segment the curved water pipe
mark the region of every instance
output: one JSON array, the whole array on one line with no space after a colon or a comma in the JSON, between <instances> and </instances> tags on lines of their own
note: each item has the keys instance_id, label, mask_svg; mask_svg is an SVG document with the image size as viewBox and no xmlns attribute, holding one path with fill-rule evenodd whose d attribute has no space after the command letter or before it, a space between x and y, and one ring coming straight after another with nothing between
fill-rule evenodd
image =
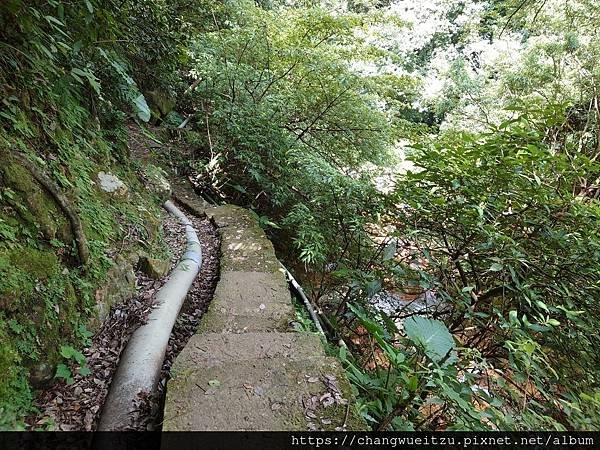
<instances>
[{"instance_id":1,"label":"curved water pipe","mask_svg":"<svg viewBox=\"0 0 600 450\"><path fill-rule=\"evenodd\" d=\"M297 281L288 269L280 262L280 265L289 283L302 300L310 316L313 321L318 332L322 340L326 342L328 341L327 336L321 324L321 319L331 330L333 327L329 321L325 317L319 315L306 295L300 284ZM338 340L338 346L346 348L348 354L349 352L348 347L344 340L340 337Z\"/></svg>"},{"instance_id":2,"label":"curved water pipe","mask_svg":"<svg viewBox=\"0 0 600 450\"><path fill-rule=\"evenodd\" d=\"M318 332L322 339L327 340L326 335L321 325L318 315L304 291L300 285L288 269L280 262L280 265L289 282L293 288L302 300Z\"/></svg>"},{"instance_id":3,"label":"curved water pipe","mask_svg":"<svg viewBox=\"0 0 600 450\"><path fill-rule=\"evenodd\" d=\"M158 383L169 339L174 325L187 294L200 269L202 258L201 247L196 232L188 218L169 200L164 205L165 209L179 220L186 230L187 246L186 251L170 274L168 280L155 295L154 308L148 318L147 323L138 328L131 337L122 355L101 414L98 431L108 431L124 429L129 425L131 415L135 410L140 399L139 395L153 393Z\"/></svg>"}]
</instances>

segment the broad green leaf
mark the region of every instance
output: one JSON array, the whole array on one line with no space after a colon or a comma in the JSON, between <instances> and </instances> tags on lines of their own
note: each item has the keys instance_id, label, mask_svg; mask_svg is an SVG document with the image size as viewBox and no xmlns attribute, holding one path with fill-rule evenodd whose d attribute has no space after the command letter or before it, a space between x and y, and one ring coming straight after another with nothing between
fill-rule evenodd
<instances>
[{"instance_id":1,"label":"broad green leaf","mask_svg":"<svg viewBox=\"0 0 600 450\"><path fill-rule=\"evenodd\" d=\"M429 358L436 362L441 361L449 352L455 348L455 344L452 336L442 321L427 318L420 316L412 316L405 320L404 325L404 329L409 339L419 347L422 347Z\"/></svg>"},{"instance_id":2,"label":"broad green leaf","mask_svg":"<svg viewBox=\"0 0 600 450\"><path fill-rule=\"evenodd\" d=\"M548 306L543 302L540 300L539 299L536 303L538 307L542 308L544 311L549 312Z\"/></svg>"},{"instance_id":3,"label":"broad green leaf","mask_svg":"<svg viewBox=\"0 0 600 450\"><path fill-rule=\"evenodd\" d=\"M68 359L72 358L75 355L76 351L73 347L69 346L64 346L64 345L60 347L60 353L64 358Z\"/></svg>"},{"instance_id":4,"label":"broad green leaf","mask_svg":"<svg viewBox=\"0 0 600 450\"><path fill-rule=\"evenodd\" d=\"M71 371L70 370L65 364L58 364L57 367L55 378L61 378L65 380L66 380L67 384L71 384L74 382Z\"/></svg>"},{"instance_id":5,"label":"broad green leaf","mask_svg":"<svg viewBox=\"0 0 600 450\"><path fill-rule=\"evenodd\" d=\"M133 104L135 108L137 115L142 121L147 122L150 120L151 114L150 110L145 99L144 95L140 93L138 96L133 99Z\"/></svg>"},{"instance_id":6,"label":"broad green leaf","mask_svg":"<svg viewBox=\"0 0 600 450\"><path fill-rule=\"evenodd\" d=\"M345 345L341 345L339 349L339 357L342 361L346 361L347 357L347 349Z\"/></svg>"},{"instance_id":7,"label":"broad green leaf","mask_svg":"<svg viewBox=\"0 0 600 450\"><path fill-rule=\"evenodd\" d=\"M500 271L504 268L503 264L499 263L493 263L491 267L490 266L490 270L496 272Z\"/></svg>"},{"instance_id":8,"label":"broad green leaf","mask_svg":"<svg viewBox=\"0 0 600 450\"><path fill-rule=\"evenodd\" d=\"M96 77L90 70L86 69L87 70L82 70L78 68L71 68L71 75L79 81L81 81L77 76L85 77L90 85L99 96L100 94L100 85Z\"/></svg>"},{"instance_id":9,"label":"broad green leaf","mask_svg":"<svg viewBox=\"0 0 600 450\"><path fill-rule=\"evenodd\" d=\"M417 389L419 380L418 376L415 374L409 378L409 382L407 386L408 390L410 391L414 391Z\"/></svg>"},{"instance_id":10,"label":"broad green leaf","mask_svg":"<svg viewBox=\"0 0 600 450\"><path fill-rule=\"evenodd\" d=\"M64 26L64 24L59 20L52 16L48 16L50 15L46 16L45 15L45 19L49 22L56 24L60 26Z\"/></svg>"},{"instance_id":11,"label":"broad green leaf","mask_svg":"<svg viewBox=\"0 0 600 450\"><path fill-rule=\"evenodd\" d=\"M397 246L395 241L393 239L385 248L382 255L382 260L385 261L392 259L395 255L397 250Z\"/></svg>"},{"instance_id":12,"label":"broad green leaf","mask_svg":"<svg viewBox=\"0 0 600 450\"><path fill-rule=\"evenodd\" d=\"M549 328L538 324L529 324L528 327L530 329L537 332L545 332L549 330Z\"/></svg>"}]
</instances>

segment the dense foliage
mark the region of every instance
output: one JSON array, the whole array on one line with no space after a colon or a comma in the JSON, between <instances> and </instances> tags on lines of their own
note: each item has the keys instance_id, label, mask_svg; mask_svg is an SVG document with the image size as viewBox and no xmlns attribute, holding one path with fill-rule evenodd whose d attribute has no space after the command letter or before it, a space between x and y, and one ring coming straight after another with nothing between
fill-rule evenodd
<instances>
[{"instance_id":1,"label":"dense foliage","mask_svg":"<svg viewBox=\"0 0 600 450\"><path fill-rule=\"evenodd\" d=\"M341 351L363 404L362 412L374 427L402 429L532 429L595 428L598 424L597 361L594 305L598 296L597 174L598 118L595 74L597 7L582 1L563 9L553 2L486 2L480 5L438 1L426 12L443 22L436 32L419 39L418 30L403 23L402 7L412 3L399 1L386 5L377 3L319 6L258 7L248 4L219 13L189 46L190 95L183 102L194 129L186 138L197 150L185 163L208 198L225 197L256 209L282 250L292 242L298 251L287 257L303 260L313 287L313 300L326 311L333 336L344 337L352 344ZM400 301L388 315L371 304L377 293L392 290L435 297L438 308L425 315L440 320L412 328L437 335L453 334L449 355L427 347L428 337L397 330L408 314ZM363 351L366 338L373 353Z\"/></svg>"},{"instance_id":2,"label":"dense foliage","mask_svg":"<svg viewBox=\"0 0 600 450\"><path fill-rule=\"evenodd\" d=\"M436 296L443 306L430 314L443 320L456 340L456 359L443 365L421 350L398 338L395 324L376 311L375 315L394 330L378 328L365 314L356 315L376 340L385 357L375 361L375 371L355 372L357 386L366 398L365 409L380 427L433 429L442 428L467 429L598 429L597 337L595 308L598 297L598 232L597 177L598 119L595 65L598 41L590 26L597 26L598 9L585 2L571 4L564 10L552 2L532 2L522 11L524 3L494 2L483 16L487 28L492 16L501 25L494 30L500 34L511 28L526 44L515 61L514 53L500 65L482 67L465 56L465 41L447 72L447 80L433 107L441 120L444 132L412 144L407 151L413 169L397 177L382 223L391 224L401 245L396 256L401 264L383 262L374 275L378 280L413 290L415 285ZM401 377L398 384L389 383L390 377ZM511 22L518 13L523 22Z\"/></svg>"},{"instance_id":3,"label":"dense foliage","mask_svg":"<svg viewBox=\"0 0 600 450\"><path fill-rule=\"evenodd\" d=\"M450 133L428 145L416 146L410 156L418 169L399 179L391 199L402 207L388 220L397 227L394 233L404 245L400 265L393 264L389 269L399 285L416 285L435 294L445 307L431 314L444 320L460 346L453 368L465 377L466 382L454 386L453 401L446 385L438 387L443 407L420 425L427 427L446 426L475 429L494 425L501 429L596 427L598 423L595 415L580 422L579 411L594 411L597 381L595 371L598 363L594 349L597 345L595 301L598 297L598 204L583 195L573 196L573 189L582 177L597 170L596 163L581 155L575 159L552 151L543 134L550 121L557 118L553 109L549 120L530 110L514 121L482 134ZM409 417L427 401L422 398L407 405L404 413ZM459 397L468 402L460 409Z\"/></svg>"},{"instance_id":4,"label":"dense foliage","mask_svg":"<svg viewBox=\"0 0 600 450\"><path fill-rule=\"evenodd\" d=\"M353 34L365 19L353 14L337 15L315 8L266 11L251 5L246 6L221 23L216 19L212 30L203 34L190 47L191 69L196 87L188 100L193 106L194 125L199 134L194 142L207 157L194 165L199 181L211 180L214 186L224 188L236 201L248 204L269 216L265 223L284 230L297 246L302 261L318 267L327 261L343 259L347 254L346 246L353 245L368 221L374 220L377 210L371 207L377 194L370 181L376 171L358 170L367 163L380 164L385 160L393 138L393 132L384 112L378 109L379 91L383 82L401 84L402 80L389 76L384 81L373 77L361 77L351 71L347 63L350 58L373 57ZM341 233L348 237L342 241L338 238Z\"/></svg>"},{"instance_id":5,"label":"dense foliage","mask_svg":"<svg viewBox=\"0 0 600 450\"><path fill-rule=\"evenodd\" d=\"M152 67L168 74L176 60L174 49L176 34L170 33L163 4L158 2L119 2L121 9L112 1L87 0L80 2L10 0L0 5L0 238L0 429L22 427L25 414L32 410L31 380L38 374L70 378L66 363L74 359L85 373L85 365L76 349L88 341L90 319L96 313L94 291L104 280L112 259L125 236L134 233L151 251L158 250L157 234L152 231L159 213L155 202L140 193L140 182L129 164L117 164L127 160L125 122L128 115L148 121L151 111L142 92L171 85L169 76L156 77L150 72L137 71L135 82L130 74L132 65ZM80 264L71 231L64 213L45 187L39 184L19 158L26 158L55 184L81 220L91 256L86 268ZM126 181L130 188L128 200L103 198L94 181L99 170L112 171ZM155 26L141 25L147 21Z\"/></svg>"},{"instance_id":6,"label":"dense foliage","mask_svg":"<svg viewBox=\"0 0 600 450\"><path fill-rule=\"evenodd\" d=\"M130 167L123 144L126 119L160 122L188 150L178 156L165 154L165 161L192 178L199 192L212 201L226 200L254 209L279 250L312 289L312 300L322 311L332 342L347 342L338 349L359 400L360 412L373 429L598 429L600 394L598 375L600 236L599 184L600 110L597 105L600 9L592 0L560 1L495 0L471 2L432 0L427 6L413 1L293 2L141 1L27 2L11 0L0 6L1 85L2 93L0 160L15 147L45 168L77 204L90 236L95 272L82 274L72 267L72 250L67 238L47 236L33 218L28 224L24 211L31 208L10 185L10 174L4 173L0 214L0 301L4 292L31 291L42 281L47 318L67 289L82 297L102 275L110 242L119 237L116 216L139 222L140 212L118 203L105 212L91 186L92 173L119 160L125 173ZM12 342L0 350L1 398L18 397L4 410L0 426L14 426L30 404L25 359L36 360L42 348L32 336L45 326L0 303L0 339ZM13 256L15 248L43 253L49 268L26 268ZM84 328L54 330L71 344ZM433 299L434 308L414 311L406 303ZM71 267L69 286L59 275L62 265ZM377 298L393 297L393 307L382 308ZM72 306L74 316L84 314L85 308Z\"/></svg>"}]
</instances>

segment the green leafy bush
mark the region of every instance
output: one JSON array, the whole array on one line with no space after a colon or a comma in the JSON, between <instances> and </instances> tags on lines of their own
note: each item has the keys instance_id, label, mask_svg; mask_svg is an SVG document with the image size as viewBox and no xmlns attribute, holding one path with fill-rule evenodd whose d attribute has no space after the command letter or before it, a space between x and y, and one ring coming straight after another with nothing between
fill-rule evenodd
<instances>
[{"instance_id":1,"label":"green leafy bush","mask_svg":"<svg viewBox=\"0 0 600 450\"><path fill-rule=\"evenodd\" d=\"M377 193L371 181L387 158L395 135L384 112L376 106L382 99L383 84L406 88L407 80L393 76L383 79L360 76L348 67L348 59L355 58L371 61L375 50L357 37L364 18L355 14L333 14L319 8L283 8L267 10L242 2L238 7L223 18L218 16L209 31L192 39L190 69L196 88L189 94L197 155L204 160L203 165L190 161L188 166L203 167L204 173L196 173L199 184L211 180L212 186L225 191L231 200L254 208L282 229L277 234L294 244L302 261L313 268L348 257L348 249L363 245L368 239L363 233L363 225L377 215Z\"/></svg>"},{"instance_id":2,"label":"green leafy bush","mask_svg":"<svg viewBox=\"0 0 600 450\"><path fill-rule=\"evenodd\" d=\"M390 213L386 220L396 228L395 235L406 244L407 252L383 270L401 286L415 285L432 293L447 306L436 313L460 344L455 357L437 366L394 365L405 345L396 346L397 332L385 332L365 313L353 313L364 323L369 319L373 330L365 325L386 356L391 367L406 375L391 387L381 391L381 374L364 389L377 405L366 403L375 423L385 426L466 429L593 429L599 418L593 407L597 383L597 312L594 303L600 292L597 274L600 269L600 210L595 200L573 193L581 178L598 170L597 163L580 154L571 158L569 147L555 152L545 141L543 130L559 119L552 111L523 111L521 117L485 134L449 133L430 144L416 145L410 155L416 169L398 177L396 187L390 198ZM440 322L417 317L406 319L404 333L424 356L438 363L450 345L449 335ZM411 375L421 376L424 372L426 381L414 398L408 395ZM439 404L438 408L426 410L423 405ZM358 378L376 375L362 373Z\"/></svg>"}]
</instances>

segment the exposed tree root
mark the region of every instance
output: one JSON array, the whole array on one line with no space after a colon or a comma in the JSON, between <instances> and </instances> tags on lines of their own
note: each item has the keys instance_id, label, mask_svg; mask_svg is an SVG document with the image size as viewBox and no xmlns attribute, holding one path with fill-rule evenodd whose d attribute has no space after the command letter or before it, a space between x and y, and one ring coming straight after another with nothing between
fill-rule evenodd
<instances>
[{"instance_id":1,"label":"exposed tree root","mask_svg":"<svg viewBox=\"0 0 600 450\"><path fill-rule=\"evenodd\" d=\"M37 182L45 188L48 193L50 193L69 221L71 230L76 242L80 262L85 269L89 261L89 250L86 239L80 219L70 202L57 185L41 170L22 153L15 151L13 154L33 176Z\"/></svg>"}]
</instances>

